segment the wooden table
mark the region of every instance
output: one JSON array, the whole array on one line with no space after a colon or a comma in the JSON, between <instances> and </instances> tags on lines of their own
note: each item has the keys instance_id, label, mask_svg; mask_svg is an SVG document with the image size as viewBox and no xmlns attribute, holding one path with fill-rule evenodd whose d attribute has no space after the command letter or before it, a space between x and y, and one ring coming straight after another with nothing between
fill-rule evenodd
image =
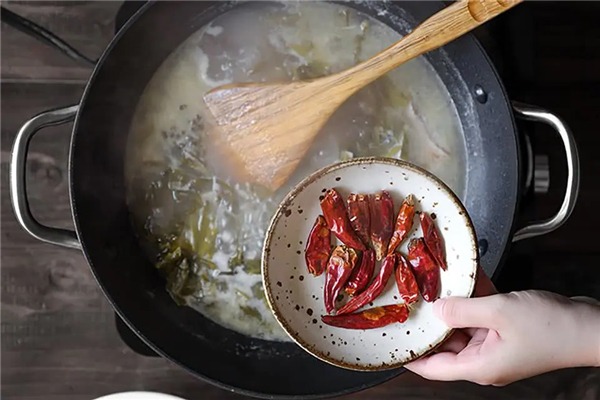
<instances>
[{"instance_id":1,"label":"wooden table","mask_svg":"<svg viewBox=\"0 0 600 400\"><path fill-rule=\"evenodd\" d=\"M53 108L77 103L91 70L9 27L2 25L1 186L2 223L1 271L2 399L87 400L113 392L135 390L152 390L170 393L191 399L241 398L200 381L163 359L141 356L127 347L117 334L112 310L100 291L81 253L44 244L32 238L19 227L13 215L8 194L8 163L12 142L20 125L36 113ZM556 39L573 28L577 34L595 33L595 39L588 38L590 48L600 49L598 29L594 26L599 7L595 4L592 13L580 4L574 8L580 11L581 19L571 16L571 22L558 21L558 16L569 14L564 5L548 6L542 16L553 23L536 37L545 44L540 48L547 53L534 61L550 60L550 69L538 76L533 90L521 92L524 100L546 100L549 105L560 109L576 131L582 154L582 201L568 224L559 232L532 242L542 254L533 266L533 286L565 293L600 296L597 235L598 218L593 207L600 199L597 180L600 159L591 157L600 147L598 136L600 93L600 57L581 57L570 49L569 41L563 40L554 48L542 39L553 32ZM346 398L465 399L593 399L600 391L600 375L597 370L581 369L555 372L502 388L484 387L462 382L451 383L431 382L409 373L380 386ZM72 228L67 189L67 152L71 126L60 126L41 133L32 143L27 166L27 179L33 212L44 224ZM57 33L90 57L97 57L110 39L119 2L53 2L5 2L5 6ZM571 105L565 105L553 92L566 89ZM593 237L573 242L572 236L593 232ZM565 29L559 35L551 27L561 23ZM559 65L569 65L567 77ZM562 50L564 58L556 58L557 52ZM584 397L584 390L596 390Z\"/></svg>"}]
</instances>

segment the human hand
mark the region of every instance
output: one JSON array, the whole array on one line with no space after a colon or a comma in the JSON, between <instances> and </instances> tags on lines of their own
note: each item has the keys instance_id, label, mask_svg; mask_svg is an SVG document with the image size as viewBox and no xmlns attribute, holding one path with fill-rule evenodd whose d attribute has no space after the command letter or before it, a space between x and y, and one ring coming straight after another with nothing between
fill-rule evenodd
<instances>
[{"instance_id":1,"label":"human hand","mask_svg":"<svg viewBox=\"0 0 600 400\"><path fill-rule=\"evenodd\" d=\"M434 312L451 328L464 328L459 330L433 354L414 361L405 366L409 370L431 380L468 380L479 384L500 386L556 369L580 366L600 366L600 307L572 300L552 293L540 291L528 291L497 294L492 282L480 271L474 298L452 298L440 299L434 303Z\"/></svg>"}]
</instances>

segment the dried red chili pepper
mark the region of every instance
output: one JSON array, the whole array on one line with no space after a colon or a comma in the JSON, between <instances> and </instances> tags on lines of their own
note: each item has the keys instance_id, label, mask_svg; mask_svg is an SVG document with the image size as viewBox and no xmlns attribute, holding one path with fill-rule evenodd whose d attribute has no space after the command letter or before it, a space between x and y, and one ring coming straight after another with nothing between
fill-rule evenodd
<instances>
[{"instance_id":1,"label":"dried red chili pepper","mask_svg":"<svg viewBox=\"0 0 600 400\"><path fill-rule=\"evenodd\" d=\"M427 248L423 238L419 238L410 240L408 247L408 260L412 267L421 294L424 300L428 302L432 302L438 297L440 282L440 270L437 263Z\"/></svg>"},{"instance_id":2,"label":"dried red chili pepper","mask_svg":"<svg viewBox=\"0 0 600 400\"><path fill-rule=\"evenodd\" d=\"M420 220L425 242L427 247L438 264L443 270L447 270L447 266L445 254L444 244L440 234L433 220L429 214L423 211L420 216Z\"/></svg>"},{"instance_id":3,"label":"dried red chili pepper","mask_svg":"<svg viewBox=\"0 0 600 400\"><path fill-rule=\"evenodd\" d=\"M370 220L369 199L369 195L351 193L347 200L349 220L354 230L365 245L369 245L370 241Z\"/></svg>"},{"instance_id":4,"label":"dried red chili pepper","mask_svg":"<svg viewBox=\"0 0 600 400\"><path fill-rule=\"evenodd\" d=\"M400 208L396 221L393 234L387 251L390 253L396 250L396 249L406 237L411 229L412 229L415 212L415 205L414 196L410 193L404 200Z\"/></svg>"},{"instance_id":5,"label":"dried red chili pepper","mask_svg":"<svg viewBox=\"0 0 600 400\"><path fill-rule=\"evenodd\" d=\"M381 191L370 197L369 201L370 207L370 211L371 229L370 234L372 245L376 252L376 259L379 261L385 256L391 236L392 236L394 225L393 219L394 209L393 200L387 191Z\"/></svg>"},{"instance_id":6,"label":"dried red chili pepper","mask_svg":"<svg viewBox=\"0 0 600 400\"><path fill-rule=\"evenodd\" d=\"M360 264L354 268L346 284L345 290L347 294L352 296L360 294L368 285L372 277L375 267L375 254L373 250L369 249L362 253Z\"/></svg>"},{"instance_id":7,"label":"dried red chili pepper","mask_svg":"<svg viewBox=\"0 0 600 400\"><path fill-rule=\"evenodd\" d=\"M305 250L305 260L309 273L315 276L320 276L326 268L331 251L331 233L323 216L319 215L317 218L309 235Z\"/></svg>"},{"instance_id":8,"label":"dried red chili pepper","mask_svg":"<svg viewBox=\"0 0 600 400\"><path fill-rule=\"evenodd\" d=\"M383 291L391 275L393 274L397 258L396 252L387 256L382 263L379 273L373 282L359 295L354 297L338 310L337 314L342 314L351 313L362 307L366 304L376 299Z\"/></svg>"},{"instance_id":9,"label":"dried red chili pepper","mask_svg":"<svg viewBox=\"0 0 600 400\"><path fill-rule=\"evenodd\" d=\"M418 300L419 290L415 277L412 270L404 256L402 254L398 254L398 258L395 273L395 279L401 297L407 305L414 303Z\"/></svg>"},{"instance_id":10,"label":"dried red chili pepper","mask_svg":"<svg viewBox=\"0 0 600 400\"><path fill-rule=\"evenodd\" d=\"M355 250L342 245L343 246L336 246L333 251L327 265L324 292L324 302L327 313L332 313L335 309L335 301L340 291L348 279L357 261L357 254Z\"/></svg>"},{"instance_id":11,"label":"dried red chili pepper","mask_svg":"<svg viewBox=\"0 0 600 400\"><path fill-rule=\"evenodd\" d=\"M346 206L342 198L335 189L329 189L320 203L324 216L330 229L343 244L358 250L366 250L366 248L354 231L351 224L346 210Z\"/></svg>"},{"instance_id":12,"label":"dried red chili pepper","mask_svg":"<svg viewBox=\"0 0 600 400\"><path fill-rule=\"evenodd\" d=\"M327 315L321 316L322 322L328 325L348 329L369 329L382 327L394 323L403 323L409 318L409 310L406 304L393 304L383 306L370 308L358 313L332 316Z\"/></svg>"}]
</instances>

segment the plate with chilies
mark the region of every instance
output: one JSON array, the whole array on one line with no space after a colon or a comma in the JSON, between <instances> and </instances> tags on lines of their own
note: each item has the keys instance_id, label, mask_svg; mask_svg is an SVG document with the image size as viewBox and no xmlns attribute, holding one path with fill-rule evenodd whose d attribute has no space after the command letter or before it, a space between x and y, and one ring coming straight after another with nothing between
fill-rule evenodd
<instances>
[{"instance_id":1,"label":"plate with chilies","mask_svg":"<svg viewBox=\"0 0 600 400\"><path fill-rule=\"evenodd\" d=\"M449 337L453 331L432 313L432 305L436 299L448 296L470 297L473 293L479 259L474 228L469 216L457 196L439 179L413 164L390 158L369 157L353 159L326 167L305 178L284 199L272 219L267 232L262 258L262 274L267 300L276 319L291 338L310 354L324 361L343 368L365 371L397 368L432 351Z\"/></svg>"}]
</instances>

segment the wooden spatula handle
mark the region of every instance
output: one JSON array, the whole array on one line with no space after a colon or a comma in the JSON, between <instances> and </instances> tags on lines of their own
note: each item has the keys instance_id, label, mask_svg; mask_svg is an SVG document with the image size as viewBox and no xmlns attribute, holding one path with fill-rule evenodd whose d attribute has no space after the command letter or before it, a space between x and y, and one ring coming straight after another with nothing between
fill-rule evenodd
<instances>
[{"instance_id":1,"label":"wooden spatula handle","mask_svg":"<svg viewBox=\"0 0 600 400\"><path fill-rule=\"evenodd\" d=\"M347 84L349 90L357 90L405 62L411 59L442 46L466 33L523 1L524 0L461 0L445 8L426 20L399 41L381 52L374 57L354 67L339 74L338 84Z\"/></svg>"}]
</instances>

